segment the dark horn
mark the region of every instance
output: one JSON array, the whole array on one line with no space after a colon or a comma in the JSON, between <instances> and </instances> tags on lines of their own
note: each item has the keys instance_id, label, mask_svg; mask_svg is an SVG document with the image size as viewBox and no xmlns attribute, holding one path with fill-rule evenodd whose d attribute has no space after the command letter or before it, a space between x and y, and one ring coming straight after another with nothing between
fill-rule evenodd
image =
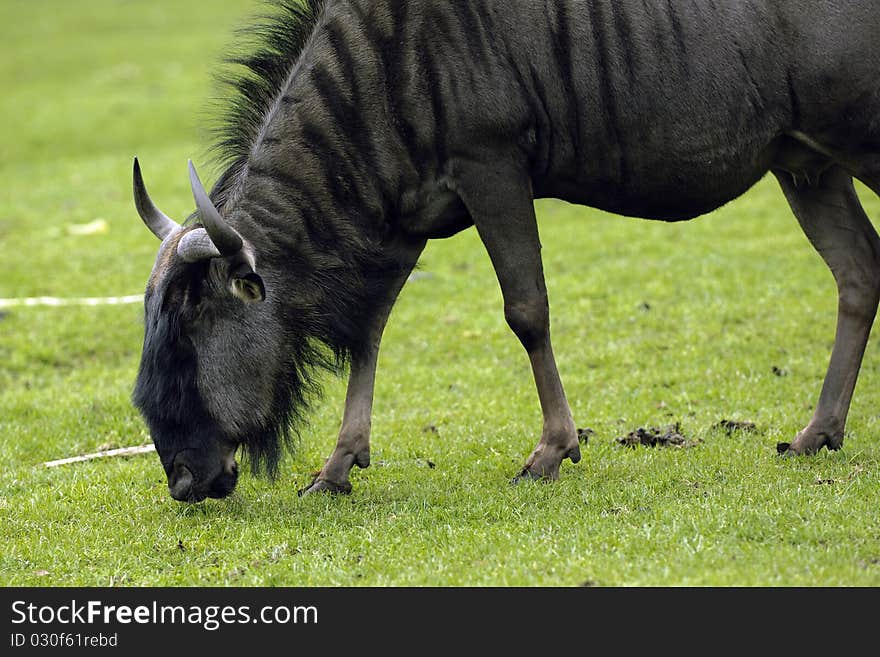
<instances>
[{"instance_id":1,"label":"dark horn","mask_svg":"<svg viewBox=\"0 0 880 657\"><path fill-rule=\"evenodd\" d=\"M243 243L241 236L231 227L226 223L210 199L196 172L194 165L190 159L189 164L189 172L191 185L199 216L203 225L214 244L222 255L232 255L241 251Z\"/></svg>"},{"instance_id":2,"label":"dark horn","mask_svg":"<svg viewBox=\"0 0 880 657\"><path fill-rule=\"evenodd\" d=\"M163 240L171 233L180 228L179 224L163 213L153 204L146 190L137 157L135 158L133 168L133 186L135 205L141 218L154 235Z\"/></svg>"}]
</instances>

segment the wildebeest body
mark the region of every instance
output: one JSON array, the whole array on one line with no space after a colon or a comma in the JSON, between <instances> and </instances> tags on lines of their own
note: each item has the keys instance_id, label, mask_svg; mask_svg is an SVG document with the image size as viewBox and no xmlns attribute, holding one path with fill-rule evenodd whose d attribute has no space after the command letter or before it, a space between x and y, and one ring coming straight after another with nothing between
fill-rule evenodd
<instances>
[{"instance_id":1,"label":"wildebeest body","mask_svg":"<svg viewBox=\"0 0 880 657\"><path fill-rule=\"evenodd\" d=\"M579 459L576 433L550 346L548 307L532 200L555 197L625 215L676 221L704 214L743 193L769 171L774 171L807 235L832 268L842 295L838 339L816 415L792 446L796 454L840 445L846 412L880 292L880 243L851 189L853 176L880 191L880 6L867 0L848 2L633 0L476 0L465 2L373 0L330 0L292 6L268 33L266 48L242 59L252 75L242 77L221 146L227 167L208 199L192 172L201 226L179 228L158 218L135 175L140 213L165 241L148 289L145 349L135 399L152 429L175 496L190 500L211 494L200 460L232 462L229 450L240 443L273 463L279 438L305 405L314 367L350 361L352 369L338 446L309 490L349 490L349 468L368 465L372 391L379 340L394 299L428 239L446 237L475 224L499 277L507 320L529 355L544 416L542 437L521 475L555 478L563 458ZM156 355L166 342L192 356L182 371ZM157 327L172 319L181 338L160 338ZM222 459L205 432L216 434Z\"/></svg>"},{"instance_id":2,"label":"wildebeest body","mask_svg":"<svg viewBox=\"0 0 880 657\"><path fill-rule=\"evenodd\" d=\"M520 29L520 43L511 46L509 75L513 74L522 106L522 125L534 130L528 150L535 196L554 196L621 214L655 218L686 218L707 212L743 192L765 173L772 158L773 141L790 118L790 101L774 27L766 22L766 10L743 16L742 2L719 7L706 3L569 2L545 9L541 3L520 3L528 17L516 21L543 30L542 38L533 40ZM498 32L509 33L508 25Z\"/></svg>"},{"instance_id":3,"label":"wildebeest body","mask_svg":"<svg viewBox=\"0 0 880 657\"><path fill-rule=\"evenodd\" d=\"M263 158L291 158L292 142L309 127L328 140L326 168L345 161L359 191L382 195L372 208L382 220L412 219L449 170L451 158L514 146L528 164L536 197L558 197L621 214L653 218L689 218L709 211L744 192L770 169L786 135L799 130L832 151L877 148L864 140L877 129L873 108L878 99L876 42L880 10L859 2L843 11L828 2L542 2L391 2L394 11L381 12L382 3L339 4L311 47L326 56L294 81L289 97L307 104L305 110L282 106L273 145L263 144ZM431 226L420 216L413 223L431 237ZM312 141L301 146L310 152L319 147Z\"/></svg>"}]
</instances>

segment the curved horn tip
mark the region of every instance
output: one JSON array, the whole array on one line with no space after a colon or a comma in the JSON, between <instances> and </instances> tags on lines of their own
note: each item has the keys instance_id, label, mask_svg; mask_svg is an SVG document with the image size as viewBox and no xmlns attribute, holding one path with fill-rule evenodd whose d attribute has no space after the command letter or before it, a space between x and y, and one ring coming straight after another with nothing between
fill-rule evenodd
<instances>
[{"instance_id":1,"label":"curved horn tip","mask_svg":"<svg viewBox=\"0 0 880 657\"><path fill-rule=\"evenodd\" d=\"M141 165L140 165L138 156L134 156L133 161L133 170L139 175L141 175Z\"/></svg>"},{"instance_id":2,"label":"curved horn tip","mask_svg":"<svg viewBox=\"0 0 880 657\"><path fill-rule=\"evenodd\" d=\"M213 203L210 202L210 198L199 177L192 159L188 159L188 169L192 192L198 206L200 200L206 201L213 207Z\"/></svg>"},{"instance_id":3,"label":"curved horn tip","mask_svg":"<svg viewBox=\"0 0 880 657\"><path fill-rule=\"evenodd\" d=\"M169 234L180 228L179 224L163 213L154 205L147 192L142 176L138 158L135 156L133 164L133 189L136 208L142 220L147 226L160 240L164 240Z\"/></svg>"},{"instance_id":4,"label":"curved horn tip","mask_svg":"<svg viewBox=\"0 0 880 657\"><path fill-rule=\"evenodd\" d=\"M192 159L188 159L188 169L191 180L194 178L201 186L201 181L199 177Z\"/></svg>"},{"instance_id":5,"label":"curved horn tip","mask_svg":"<svg viewBox=\"0 0 880 657\"><path fill-rule=\"evenodd\" d=\"M188 164L191 186L193 195L201 221L211 239L223 255L231 255L239 252L243 246L243 240L236 230L226 223L220 213L215 207L197 174L194 164L190 158Z\"/></svg>"}]
</instances>

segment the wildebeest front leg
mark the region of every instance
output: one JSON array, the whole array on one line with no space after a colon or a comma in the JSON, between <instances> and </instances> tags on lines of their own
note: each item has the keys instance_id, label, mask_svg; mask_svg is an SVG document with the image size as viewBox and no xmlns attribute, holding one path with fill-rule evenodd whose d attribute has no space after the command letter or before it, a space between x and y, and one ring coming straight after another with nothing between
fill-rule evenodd
<instances>
[{"instance_id":1,"label":"wildebeest front leg","mask_svg":"<svg viewBox=\"0 0 880 657\"><path fill-rule=\"evenodd\" d=\"M581 458L576 429L558 372L551 344L549 322L549 306L542 266L541 249L529 179L513 171L489 171L479 169L472 172L464 171L458 190L469 211L492 262L501 287L506 321L525 349L529 357L543 415L543 431L539 442L514 481L524 478L535 479L557 479L561 461L568 457L576 464Z\"/></svg>"},{"instance_id":2,"label":"wildebeest front leg","mask_svg":"<svg viewBox=\"0 0 880 657\"><path fill-rule=\"evenodd\" d=\"M846 419L861 363L880 298L880 240L858 199L850 175L835 166L810 183L796 184L789 173L775 172L791 206L808 238L832 271L838 287L838 315L836 335L829 366L813 417L787 448L787 453L812 454L824 447L834 450L842 446Z\"/></svg>"},{"instance_id":3,"label":"wildebeest front leg","mask_svg":"<svg viewBox=\"0 0 880 657\"><path fill-rule=\"evenodd\" d=\"M348 384L342 423L335 448L321 470L307 487L299 491L299 495L324 491L338 493L349 493L352 487L348 475L354 466L365 468L370 465L370 438L373 397L376 369L381 338L393 305L408 276L418 259L425 244L421 243L406 247L400 272L389 284L384 305L377 311L369 331L369 346L362 355L353 359Z\"/></svg>"}]
</instances>

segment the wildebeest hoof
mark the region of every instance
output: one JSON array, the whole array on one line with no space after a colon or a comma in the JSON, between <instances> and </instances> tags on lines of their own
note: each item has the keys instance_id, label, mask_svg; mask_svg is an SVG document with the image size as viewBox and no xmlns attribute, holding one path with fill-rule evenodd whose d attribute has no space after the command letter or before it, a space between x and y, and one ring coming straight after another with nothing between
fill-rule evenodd
<instances>
[{"instance_id":1,"label":"wildebeest hoof","mask_svg":"<svg viewBox=\"0 0 880 657\"><path fill-rule=\"evenodd\" d=\"M568 457L574 463L578 463L581 459L580 445L576 443L564 452L562 448L540 443L532 454L519 474L512 481L513 485L523 480L536 481L552 481L558 479L560 463Z\"/></svg>"},{"instance_id":2,"label":"wildebeest hoof","mask_svg":"<svg viewBox=\"0 0 880 657\"><path fill-rule=\"evenodd\" d=\"M516 477L511 482L516 485L522 481L542 481L547 482L557 480L559 476L559 463L552 466L541 465L534 461L533 463L527 463Z\"/></svg>"},{"instance_id":3,"label":"wildebeest hoof","mask_svg":"<svg viewBox=\"0 0 880 657\"><path fill-rule=\"evenodd\" d=\"M323 492L335 494L350 494L352 490L352 486L350 482L337 483L317 477L312 481L310 485L298 491L298 496L303 496Z\"/></svg>"},{"instance_id":4,"label":"wildebeest hoof","mask_svg":"<svg viewBox=\"0 0 880 657\"><path fill-rule=\"evenodd\" d=\"M527 467L524 467L519 474L514 477L511 481L511 484L515 485L525 481L541 481L545 482L550 481L553 479L539 472L535 472Z\"/></svg>"},{"instance_id":5,"label":"wildebeest hoof","mask_svg":"<svg viewBox=\"0 0 880 657\"><path fill-rule=\"evenodd\" d=\"M825 447L830 451L835 451L841 448L843 443L843 437L842 432L837 432L811 431L807 429L800 432L792 443L781 442L777 444L777 452L784 457L811 455L815 454Z\"/></svg>"}]
</instances>

